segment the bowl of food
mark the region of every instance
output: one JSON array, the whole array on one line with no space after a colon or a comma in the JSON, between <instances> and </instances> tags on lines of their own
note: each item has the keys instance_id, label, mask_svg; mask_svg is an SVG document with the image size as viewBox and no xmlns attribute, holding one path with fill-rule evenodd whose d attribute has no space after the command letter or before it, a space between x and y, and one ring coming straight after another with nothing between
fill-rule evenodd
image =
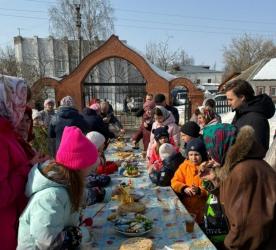
<instances>
[{"instance_id":1,"label":"bowl of food","mask_svg":"<svg viewBox=\"0 0 276 250\"><path fill-rule=\"evenodd\" d=\"M149 232L153 229L153 224L152 220L141 214L128 213L127 215L119 217L114 221L114 229L118 232L127 236L134 237L140 236L145 234Z\"/></svg>"},{"instance_id":2,"label":"bowl of food","mask_svg":"<svg viewBox=\"0 0 276 250\"><path fill-rule=\"evenodd\" d=\"M125 171L123 173L124 176L129 177L136 177L140 175L140 173L138 167L133 165L128 165L125 167Z\"/></svg>"}]
</instances>

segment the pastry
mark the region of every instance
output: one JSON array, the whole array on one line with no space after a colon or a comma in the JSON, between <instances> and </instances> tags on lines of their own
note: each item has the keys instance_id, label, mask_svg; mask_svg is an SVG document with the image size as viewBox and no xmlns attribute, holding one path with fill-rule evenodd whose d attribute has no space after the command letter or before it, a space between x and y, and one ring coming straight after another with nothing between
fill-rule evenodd
<instances>
[{"instance_id":1,"label":"pastry","mask_svg":"<svg viewBox=\"0 0 276 250\"><path fill-rule=\"evenodd\" d=\"M136 237L127 240L122 243L119 250L153 250L153 244L152 240L145 238L140 237Z\"/></svg>"},{"instance_id":2,"label":"pastry","mask_svg":"<svg viewBox=\"0 0 276 250\"><path fill-rule=\"evenodd\" d=\"M145 206L143 203L137 202L131 202L133 203L123 204L119 205L118 209L118 213L121 214L132 212L136 213L140 213L144 212L146 207Z\"/></svg>"}]
</instances>

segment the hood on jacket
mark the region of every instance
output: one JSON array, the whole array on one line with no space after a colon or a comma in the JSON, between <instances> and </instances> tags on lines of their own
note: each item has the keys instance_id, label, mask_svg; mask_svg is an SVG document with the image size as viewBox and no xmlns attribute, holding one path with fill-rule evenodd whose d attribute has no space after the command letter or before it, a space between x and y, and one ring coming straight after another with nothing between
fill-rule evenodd
<instances>
[{"instance_id":1,"label":"hood on jacket","mask_svg":"<svg viewBox=\"0 0 276 250\"><path fill-rule=\"evenodd\" d=\"M98 113L94 110L90 108L88 108L87 107L83 109L83 114L89 116L96 116L97 114Z\"/></svg>"},{"instance_id":2,"label":"hood on jacket","mask_svg":"<svg viewBox=\"0 0 276 250\"><path fill-rule=\"evenodd\" d=\"M218 177L222 180L226 179L229 173L238 163L248 159L257 159L261 160L263 159L265 155L265 151L261 145L257 143L255 138L254 129L250 126L245 126L240 129L240 130L236 138L236 140L234 144L230 147L226 155L225 162L222 168L218 169L217 172Z\"/></svg>"},{"instance_id":3,"label":"hood on jacket","mask_svg":"<svg viewBox=\"0 0 276 250\"><path fill-rule=\"evenodd\" d=\"M254 99L246 103L236 110L238 115L240 116L241 115L250 112L254 112L259 113L264 115L266 119L270 119L274 115L275 111L275 106L272 100L269 96L265 94L260 94L262 95L255 96Z\"/></svg>"},{"instance_id":4,"label":"hood on jacket","mask_svg":"<svg viewBox=\"0 0 276 250\"><path fill-rule=\"evenodd\" d=\"M41 170L49 164L49 161L44 162L46 163L41 164L37 164L33 167L29 173L25 191L25 195L29 198L34 194L45 189L52 187L66 187L66 185L55 182L51 180L46 176L42 174Z\"/></svg>"},{"instance_id":5,"label":"hood on jacket","mask_svg":"<svg viewBox=\"0 0 276 250\"><path fill-rule=\"evenodd\" d=\"M67 119L69 118L70 119L75 116L78 115L79 115L79 114L78 110L72 107L60 107L58 112L57 113L58 116L62 118Z\"/></svg>"},{"instance_id":6,"label":"hood on jacket","mask_svg":"<svg viewBox=\"0 0 276 250\"><path fill-rule=\"evenodd\" d=\"M166 120L164 120L162 124L165 126L169 125L170 124L175 123L175 119L172 113L170 112L169 111L169 115Z\"/></svg>"}]
</instances>

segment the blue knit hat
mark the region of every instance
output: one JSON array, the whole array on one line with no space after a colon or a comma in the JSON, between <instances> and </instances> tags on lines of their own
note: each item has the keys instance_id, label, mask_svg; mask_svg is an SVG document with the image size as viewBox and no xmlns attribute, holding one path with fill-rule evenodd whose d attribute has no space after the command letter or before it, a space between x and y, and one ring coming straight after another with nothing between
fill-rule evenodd
<instances>
[{"instance_id":1,"label":"blue knit hat","mask_svg":"<svg viewBox=\"0 0 276 250\"><path fill-rule=\"evenodd\" d=\"M198 152L201 156L202 157L202 161L206 161L207 159L207 154L205 146L203 142L200 138L196 138L194 139L193 139L187 143L186 150L187 156L190 151L194 151Z\"/></svg>"}]
</instances>

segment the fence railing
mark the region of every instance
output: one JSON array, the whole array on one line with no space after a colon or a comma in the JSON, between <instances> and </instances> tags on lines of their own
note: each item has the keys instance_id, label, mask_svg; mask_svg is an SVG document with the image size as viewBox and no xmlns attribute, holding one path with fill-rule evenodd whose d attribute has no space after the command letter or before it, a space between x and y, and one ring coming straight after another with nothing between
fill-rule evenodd
<instances>
[{"instance_id":1,"label":"fence railing","mask_svg":"<svg viewBox=\"0 0 276 250\"><path fill-rule=\"evenodd\" d=\"M219 114L226 113L231 111L231 107L228 104L227 100L223 100L221 101L216 101L216 112Z\"/></svg>"}]
</instances>

